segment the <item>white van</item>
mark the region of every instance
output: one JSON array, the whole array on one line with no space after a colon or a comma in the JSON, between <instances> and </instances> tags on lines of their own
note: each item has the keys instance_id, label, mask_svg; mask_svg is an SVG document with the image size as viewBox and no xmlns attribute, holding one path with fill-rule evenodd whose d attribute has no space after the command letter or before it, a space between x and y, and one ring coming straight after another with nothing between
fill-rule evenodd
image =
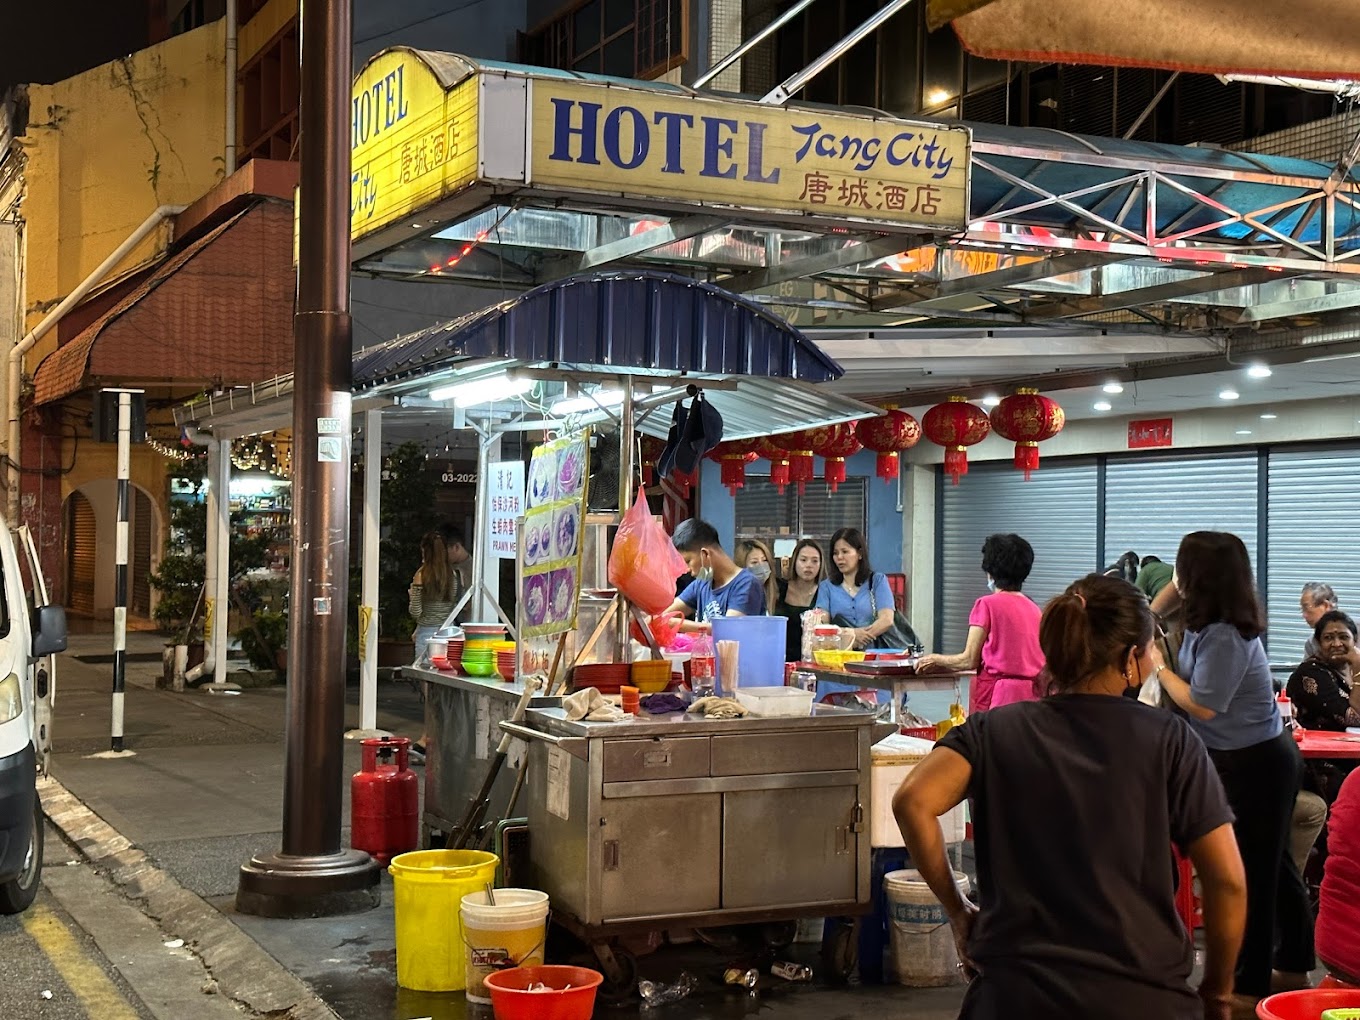
<instances>
[{"instance_id":1,"label":"white van","mask_svg":"<svg viewBox=\"0 0 1360 1020\"><path fill-rule=\"evenodd\" d=\"M26 909L35 898L40 883L43 851L43 817L36 786L38 774L46 772L50 748L50 724L55 685L54 655L67 647L67 629L64 608L48 604L47 589L28 530L0 528L0 914L16 914Z\"/></svg>"}]
</instances>

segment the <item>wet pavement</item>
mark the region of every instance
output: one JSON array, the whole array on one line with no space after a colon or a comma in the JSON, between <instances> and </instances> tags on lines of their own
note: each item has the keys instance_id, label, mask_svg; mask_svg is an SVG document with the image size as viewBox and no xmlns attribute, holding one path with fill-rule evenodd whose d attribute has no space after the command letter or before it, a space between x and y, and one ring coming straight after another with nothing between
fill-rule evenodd
<instances>
[{"instance_id":1,"label":"wet pavement","mask_svg":"<svg viewBox=\"0 0 1360 1020\"><path fill-rule=\"evenodd\" d=\"M239 866L257 851L277 849L282 812L284 688L250 689L235 697L156 690L158 637L132 634L128 647L141 654L128 667L127 743L136 756L115 761L90 757L107 746L110 666L97 659L107 638L80 635L61 665L57 711L55 777L80 802L147 855L184 890L201 897L319 995L335 1016L350 1020L490 1020L489 1009L468 1004L462 993L416 993L395 986L396 954L390 878L384 875L382 905L373 911L339 918L282 921L238 915L233 904ZM646 1013L657 1020L759 1016L785 1020L877 1020L885 1015L916 1020L942 1020L956 1016L963 988L835 987L824 983L816 945L798 944L780 957L811 963L820 979L809 984L791 984L765 975L755 994L722 984L722 969L734 963L768 970L769 958L743 958L691 943L665 946L638 959L641 977L670 982L684 969L699 978L699 989L685 1001ZM400 680L379 685L379 726L411 736L419 734L422 714L418 693ZM640 1015L640 1001L635 997L623 1006L596 1008L601 1018ZM347 723L357 725L357 685L348 687ZM346 775L358 769L358 744L346 743ZM12 1013L0 1007L0 1016L45 1017L44 1013ZM589 962L550 954L552 962Z\"/></svg>"}]
</instances>

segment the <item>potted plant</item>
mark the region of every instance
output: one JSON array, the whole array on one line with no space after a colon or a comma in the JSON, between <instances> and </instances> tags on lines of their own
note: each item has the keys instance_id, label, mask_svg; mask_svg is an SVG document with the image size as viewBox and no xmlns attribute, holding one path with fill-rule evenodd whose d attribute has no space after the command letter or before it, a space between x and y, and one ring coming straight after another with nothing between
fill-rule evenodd
<instances>
[{"instance_id":1,"label":"potted plant","mask_svg":"<svg viewBox=\"0 0 1360 1020\"><path fill-rule=\"evenodd\" d=\"M385 458L382 477L380 525L382 533L382 556L379 563L379 621L378 662L381 667L410 663L412 653L411 640L415 625L408 612L408 592L413 576L421 564L420 542L422 537L440 522L434 505L438 479L421 444L407 441Z\"/></svg>"}]
</instances>

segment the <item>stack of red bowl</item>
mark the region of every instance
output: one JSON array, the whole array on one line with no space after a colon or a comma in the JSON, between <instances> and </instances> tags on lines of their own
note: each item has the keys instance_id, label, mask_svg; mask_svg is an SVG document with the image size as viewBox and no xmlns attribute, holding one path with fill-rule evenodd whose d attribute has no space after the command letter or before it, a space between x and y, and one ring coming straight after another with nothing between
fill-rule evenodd
<instances>
[{"instance_id":1,"label":"stack of red bowl","mask_svg":"<svg viewBox=\"0 0 1360 1020\"><path fill-rule=\"evenodd\" d=\"M516 678L517 666L517 654L514 642L496 642L496 670L502 679L512 681Z\"/></svg>"},{"instance_id":2,"label":"stack of red bowl","mask_svg":"<svg viewBox=\"0 0 1360 1020\"><path fill-rule=\"evenodd\" d=\"M573 669L573 687L577 690L587 687L594 687L604 694L619 694L621 686L628 684L630 677L630 663L598 663L578 665Z\"/></svg>"},{"instance_id":3,"label":"stack of red bowl","mask_svg":"<svg viewBox=\"0 0 1360 1020\"><path fill-rule=\"evenodd\" d=\"M448 639L448 651L446 657L449 663L451 670L456 673L461 672L461 661L465 642L463 636Z\"/></svg>"}]
</instances>

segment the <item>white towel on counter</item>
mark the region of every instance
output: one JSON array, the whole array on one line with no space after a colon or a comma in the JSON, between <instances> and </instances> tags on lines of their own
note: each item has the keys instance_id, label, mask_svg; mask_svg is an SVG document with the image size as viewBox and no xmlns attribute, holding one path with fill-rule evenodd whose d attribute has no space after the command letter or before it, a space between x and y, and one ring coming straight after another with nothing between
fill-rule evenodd
<instances>
[{"instance_id":1,"label":"white towel on counter","mask_svg":"<svg viewBox=\"0 0 1360 1020\"><path fill-rule=\"evenodd\" d=\"M569 721L606 721L613 722L622 721L633 718L609 702L597 688L588 687L562 699L562 706Z\"/></svg>"}]
</instances>

